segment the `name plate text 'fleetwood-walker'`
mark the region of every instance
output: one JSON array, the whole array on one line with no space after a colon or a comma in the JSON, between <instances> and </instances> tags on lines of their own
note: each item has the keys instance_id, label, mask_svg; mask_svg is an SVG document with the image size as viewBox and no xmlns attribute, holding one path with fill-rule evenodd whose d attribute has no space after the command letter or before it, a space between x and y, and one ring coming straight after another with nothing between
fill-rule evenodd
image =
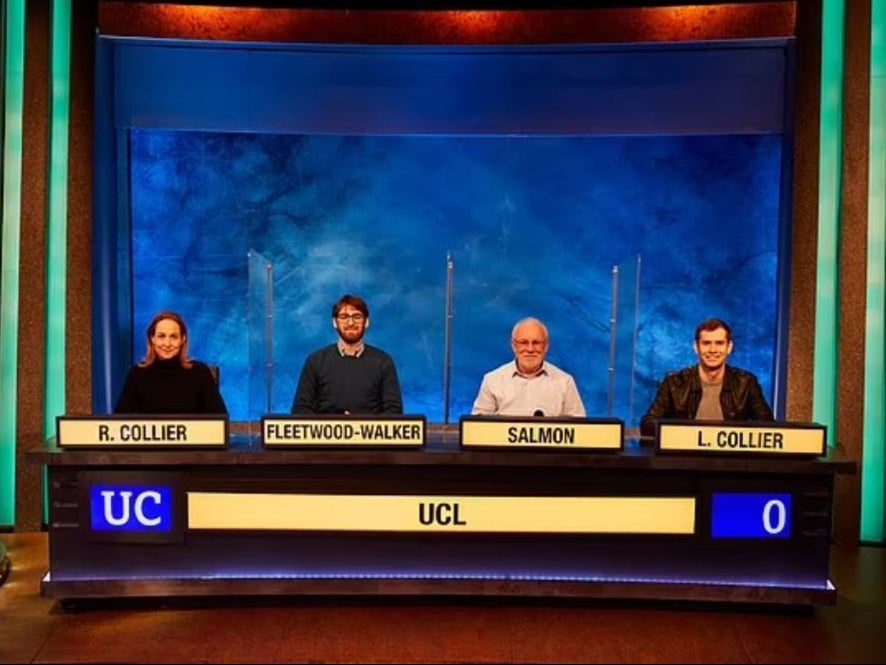
<instances>
[{"instance_id":1,"label":"name plate text 'fleetwood-walker'","mask_svg":"<svg viewBox=\"0 0 886 665\"><path fill-rule=\"evenodd\" d=\"M498 417L464 417L461 421L461 446L473 448L545 448L591 450L621 450L623 446L623 423L619 420L598 420L533 418L505 419Z\"/></svg>"},{"instance_id":2,"label":"name plate text 'fleetwood-walker'","mask_svg":"<svg viewBox=\"0 0 886 665\"><path fill-rule=\"evenodd\" d=\"M228 419L223 417L165 416L62 416L57 418L57 445L62 448L121 448L144 447L177 447L226 448L228 439Z\"/></svg>"},{"instance_id":3,"label":"name plate text 'fleetwood-walker'","mask_svg":"<svg viewBox=\"0 0 886 665\"><path fill-rule=\"evenodd\" d=\"M268 448L283 447L370 447L377 446L418 448L424 446L426 438L426 420L424 416L404 416L363 418L346 416L340 417L263 417L262 424L263 445Z\"/></svg>"},{"instance_id":4,"label":"name plate text 'fleetwood-walker'","mask_svg":"<svg viewBox=\"0 0 886 665\"><path fill-rule=\"evenodd\" d=\"M411 532L519 533L690 535L695 532L696 497L687 496L596 496L592 497L331 495L187 492L188 530L365 531Z\"/></svg>"},{"instance_id":5,"label":"name plate text 'fleetwood-walker'","mask_svg":"<svg viewBox=\"0 0 886 665\"><path fill-rule=\"evenodd\" d=\"M696 422L674 422L660 421L658 428L658 448L662 451L721 453L738 453L752 455L796 455L821 456L826 453L826 429L823 425L802 423L782 423L745 425L704 421Z\"/></svg>"}]
</instances>

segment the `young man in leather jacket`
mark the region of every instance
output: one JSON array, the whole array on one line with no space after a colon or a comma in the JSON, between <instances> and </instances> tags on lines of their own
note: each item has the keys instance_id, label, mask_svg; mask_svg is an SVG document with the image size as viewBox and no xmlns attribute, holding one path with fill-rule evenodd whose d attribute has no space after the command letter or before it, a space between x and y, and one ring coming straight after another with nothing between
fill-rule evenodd
<instances>
[{"instance_id":1,"label":"young man in leather jacket","mask_svg":"<svg viewBox=\"0 0 886 665\"><path fill-rule=\"evenodd\" d=\"M731 328L720 319L708 319L696 328L694 348L699 360L697 364L669 374L661 381L656 397L641 422L641 435L654 435L656 421L663 418L670 419L721 421L773 421L773 414L763 394L757 378L750 372L727 365L727 360L733 349Z\"/></svg>"}]
</instances>

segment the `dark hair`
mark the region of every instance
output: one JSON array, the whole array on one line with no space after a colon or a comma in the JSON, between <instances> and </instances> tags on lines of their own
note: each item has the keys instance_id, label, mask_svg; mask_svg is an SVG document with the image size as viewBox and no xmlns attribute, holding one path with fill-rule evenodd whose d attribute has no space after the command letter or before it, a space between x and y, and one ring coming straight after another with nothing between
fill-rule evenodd
<instances>
[{"instance_id":1,"label":"dark hair","mask_svg":"<svg viewBox=\"0 0 886 665\"><path fill-rule=\"evenodd\" d=\"M192 367L193 363L188 357L188 334L187 327L182 317L177 313L170 311L162 311L153 318L148 327L146 332L147 342L147 352L143 361L139 363L140 366L145 367L152 365L157 359L151 340L155 333L158 324L164 320L170 320L174 322L179 326L182 337L182 345L180 349L178 357L180 362L183 367L188 368Z\"/></svg>"},{"instance_id":2,"label":"dark hair","mask_svg":"<svg viewBox=\"0 0 886 665\"><path fill-rule=\"evenodd\" d=\"M333 305L332 312L332 317L336 318L339 312L345 305L349 305L356 309L363 314L364 318L369 319L369 310L365 301L358 296L352 295L344 295Z\"/></svg>"},{"instance_id":3,"label":"dark hair","mask_svg":"<svg viewBox=\"0 0 886 665\"><path fill-rule=\"evenodd\" d=\"M702 331L706 331L710 332L721 328L725 330L727 335L727 341L732 341L732 332L730 326L720 319L712 318L704 321L697 326L695 334L695 341L698 342Z\"/></svg>"}]
</instances>

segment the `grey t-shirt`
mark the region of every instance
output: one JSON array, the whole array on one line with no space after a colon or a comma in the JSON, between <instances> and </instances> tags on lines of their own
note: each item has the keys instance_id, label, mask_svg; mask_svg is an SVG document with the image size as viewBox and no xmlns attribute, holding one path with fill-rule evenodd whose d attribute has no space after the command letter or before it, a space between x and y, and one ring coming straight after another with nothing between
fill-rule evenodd
<instances>
[{"instance_id":1,"label":"grey t-shirt","mask_svg":"<svg viewBox=\"0 0 886 665\"><path fill-rule=\"evenodd\" d=\"M723 415L720 400L720 396L722 388L722 381L715 383L709 383L702 380L702 395L696 415L696 420L702 420L723 421Z\"/></svg>"}]
</instances>

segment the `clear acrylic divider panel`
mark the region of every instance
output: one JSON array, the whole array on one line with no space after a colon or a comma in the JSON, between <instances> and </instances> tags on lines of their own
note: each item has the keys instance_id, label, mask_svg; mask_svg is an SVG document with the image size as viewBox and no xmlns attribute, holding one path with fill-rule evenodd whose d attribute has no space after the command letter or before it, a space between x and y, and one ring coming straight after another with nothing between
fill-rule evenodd
<instances>
[{"instance_id":1,"label":"clear acrylic divider panel","mask_svg":"<svg viewBox=\"0 0 886 665\"><path fill-rule=\"evenodd\" d=\"M273 266L263 255L250 249L247 256L248 268L247 309L248 327L248 420L252 422L259 421L263 415L273 411L273 280Z\"/></svg>"},{"instance_id":2,"label":"clear acrylic divider panel","mask_svg":"<svg viewBox=\"0 0 886 665\"><path fill-rule=\"evenodd\" d=\"M626 429L637 428L639 418L635 387L636 365L636 352L640 305L639 292L641 269L641 259L639 255L619 263L613 271L614 286L613 291L613 318L611 346L611 393L610 398L611 416L624 420Z\"/></svg>"}]
</instances>

